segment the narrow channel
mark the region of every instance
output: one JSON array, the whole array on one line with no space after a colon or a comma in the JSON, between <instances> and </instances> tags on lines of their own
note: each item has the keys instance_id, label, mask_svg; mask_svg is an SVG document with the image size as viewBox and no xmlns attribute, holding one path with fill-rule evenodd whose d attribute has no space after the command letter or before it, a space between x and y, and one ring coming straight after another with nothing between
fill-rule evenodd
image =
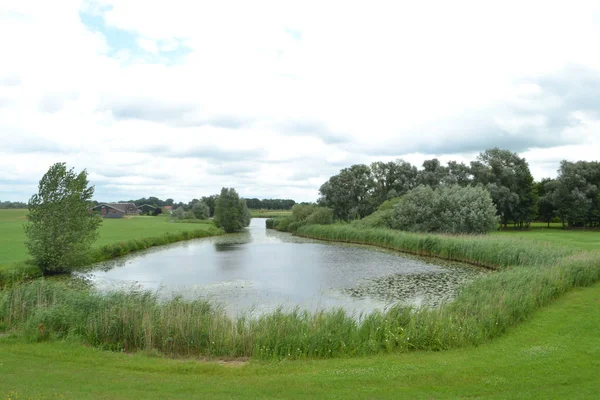
<instances>
[{"instance_id":1,"label":"narrow channel","mask_svg":"<svg viewBox=\"0 0 600 400\"><path fill-rule=\"evenodd\" d=\"M298 308L312 310L340 307L352 313L370 312L375 309L383 309L395 303L436 306L442 302L451 300L462 286L488 271L472 266L451 262L415 257L372 247L323 242L265 229L265 219L255 218L244 233L188 241L153 249L113 261L97 264L84 277L101 290L123 289L156 291L162 296L182 295L186 298L204 298L222 305L232 315L243 313L259 314L274 310L281 306L285 309Z\"/></svg>"}]
</instances>

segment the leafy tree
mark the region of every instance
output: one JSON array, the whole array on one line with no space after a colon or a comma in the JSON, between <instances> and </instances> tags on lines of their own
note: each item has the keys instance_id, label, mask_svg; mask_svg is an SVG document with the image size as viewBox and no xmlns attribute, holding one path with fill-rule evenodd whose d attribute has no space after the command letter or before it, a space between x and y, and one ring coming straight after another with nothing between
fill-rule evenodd
<instances>
[{"instance_id":1,"label":"leafy tree","mask_svg":"<svg viewBox=\"0 0 600 400\"><path fill-rule=\"evenodd\" d=\"M471 162L471 172L474 178L474 184L481 184L489 189L501 220L502 224L506 227L509 222L514 222L522 227L529 224L535 217L537 213L537 197L534 188L534 180L525 159L510 151L495 148L487 150L479 155L477 161Z\"/></svg>"},{"instance_id":2,"label":"leafy tree","mask_svg":"<svg viewBox=\"0 0 600 400\"><path fill-rule=\"evenodd\" d=\"M186 212L183 206L181 206L173 210L172 216L176 219L181 220L186 218Z\"/></svg>"},{"instance_id":3,"label":"leafy tree","mask_svg":"<svg viewBox=\"0 0 600 400\"><path fill-rule=\"evenodd\" d=\"M458 163L455 161L449 161L447 167L447 174L443 180L443 184L448 185L452 185L457 184L464 187L472 184L472 176L470 167L462 163Z\"/></svg>"},{"instance_id":4,"label":"leafy tree","mask_svg":"<svg viewBox=\"0 0 600 400\"><path fill-rule=\"evenodd\" d=\"M562 221L565 226L573 227L596 226L600 225L600 163L596 162L588 162L580 161L575 163L566 161L561 161L557 182L551 195L553 205Z\"/></svg>"},{"instance_id":5,"label":"leafy tree","mask_svg":"<svg viewBox=\"0 0 600 400\"><path fill-rule=\"evenodd\" d=\"M67 169L66 163L55 163L39 181L38 193L33 195L28 203L29 213L29 222L25 225L26 245L36 264L40 266L46 273L51 272L67 271L86 262L88 258L91 245L97 237L97 230L102 220L89 211L94 190L93 186L88 186L87 174L86 169L77 174L73 169Z\"/></svg>"},{"instance_id":6,"label":"leafy tree","mask_svg":"<svg viewBox=\"0 0 600 400\"><path fill-rule=\"evenodd\" d=\"M416 186L416 181L418 173L417 168L408 163L403 160L398 160L391 162L375 162L371 164L371 170L374 183L373 198L373 202L376 207L385 201L402 195Z\"/></svg>"},{"instance_id":7,"label":"leafy tree","mask_svg":"<svg viewBox=\"0 0 600 400\"><path fill-rule=\"evenodd\" d=\"M209 218L209 216L210 210L208 205L207 205L202 201L197 201L193 206L191 210L191 211L196 219L205 220Z\"/></svg>"},{"instance_id":8,"label":"leafy tree","mask_svg":"<svg viewBox=\"0 0 600 400\"><path fill-rule=\"evenodd\" d=\"M554 203L553 193L556 189L557 181L549 178L545 178L535 184L535 188L538 199L538 219L547 223L550 228L550 223L555 218L556 214Z\"/></svg>"},{"instance_id":9,"label":"leafy tree","mask_svg":"<svg viewBox=\"0 0 600 400\"><path fill-rule=\"evenodd\" d=\"M392 222L394 228L411 231L424 232L478 234L487 233L497 228L498 220L495 207L489 192L482 187L463 187L455 185L441 187L436 189L426 186L420 186L404 195L394 207Z\"/></svg>"},{"instance_id":10,"label":"leafy tree","mask_svg":"<svg viewBox=\"0 0 600 400\"><path fill-rule=\"evenodd\" d=\"M27 203L19 202L13 202L7 201L1 202L0 200L0 209L23 209L27 208Z\"/></svg>"},{"instance_id":11,"label":"leafy tree","mask_svg":"<svg viewBox=\"0 0 600 400\"><path fill-rule=\"evenodd\" d=\"M370 168L363 164L358 164L341 170L339 174L332 177L319 189L321 196L319 200L319 204L326 207L332 208L335 218L345 220L360 218L370 214L374 209L372 196L375 183Z\"/></svg>"},{"instance_id":12,"label":"leafy tree","mask_svg":"<svg viewBox=\"0 0 600 400\"><path fill-rule=\"evenodd\" d=\"M233 232L248 226L250 222L250 215L245 201L239 197L234 188L222 188L220 196L216 200L215 211L215 215L214 219L217 226L222 228L227 232Z\"/></svg>"},{"instance_id":13,"label":"leafy tree","mask_svg":"<svg viewBox=\"0 0 600 400\"><path fill-rule=\"evenodd\" d=\"M209 207L209 217L213 217L215 214L216 199L218 198L218 195L213 195L209 196L204 196L200 199Z\"/></svg>"},{"instance_id":14,"label":"leafy tree","mask_svg":"<svg viewBox=\"0 0 600 400\"><path fill-rule=\"evenodd\" d=\"M425 185L435 189L441 185L444 181L448 174L447 168L441 165L440 161L436 158L424 161L422 170L418 172L417 181L418 185Z\"/></svg>"}]
</instances>

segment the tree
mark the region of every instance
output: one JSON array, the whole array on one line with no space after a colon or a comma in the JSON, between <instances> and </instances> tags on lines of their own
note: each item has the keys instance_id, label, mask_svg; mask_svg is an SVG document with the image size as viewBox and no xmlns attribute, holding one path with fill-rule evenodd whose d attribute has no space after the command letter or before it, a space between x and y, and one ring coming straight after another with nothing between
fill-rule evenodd
<instances>
[{"instance_id":1,"label":"tree","mask_svg":"<svg viewBox=\"0 0 600 400\"><path fill-rule=\"evenodd\" d=\"M339 174L332 177L318 189L321 195L319 202L320 205L333 209L335 219L347 220L361 218L372 213L375 208L373 204L372 196L375 183L370 168L366 165L362 164L358 164L341 170Z\"/></svg>"},{"instance_id":2,"label":"tree","mask_svg":"<svg viewBox=\"0 0 600 400\"><path fill-rule=\"evenodd\" d=\"M522 227L529 224L535 217L537 213L537 198L534 188L534 180L525 159L510 151L495 148L487 150L479 155L477 161L471 162L471 173L474 178L474 184L480 184L488 188L492 194L493 201L497 208L502 223L506 227L509 222L514 222Z\"/></svg>"},{"instance_id":3,"label":"tree","mask_svg":"<svg viewBox=\"0 0 600 400\"><path fill-rule=\"evenodd\" d=\"M210 209L209 208L203 201L197 201L192 207L191 211L196 219L205 220L209 218Z\"/></svg>"},{"instance_id":4,"label":"tree","mask_svg":"<svg viewBox=\"0 0 600 400\"><path fill-rule=\"evenodd\" d=\"M434 189L428 186L419 186L402 197L394 207L394 212L392 216L392 227L409 231L447 233L457 234L461 233L470 234L478 234L487 233L497 228L498 220L495 207L489 192L482 187L462 187L458 185L452 185Z\"/></svg>"},{"instance_id":5,"label":"tree","mask_svg":"<svg viewBox=\"0 0 600 400\"><path fill-rule=\"evenodd\" d=\"M416 181L418 172L416 167L401 159L393 162L375 162L371 164L371 170L374 183L373 197L375 206L379 205L385 201L402 195L416 186Z\"/></svg>"},{"instance_id":6,"label":"tree","mask_svg":"<svg viewBox=\"0 0 600 400\"><path fill-rule=\"evenodd\" d=\"M234 188L222 188L220 196L216 200L214 221L217 226L223 228L227 233L236 231L248 226L250 222L250 215L245 201L239 197Z\"/></svg>"},{"instance_id":7,"label":"tree","mask_svg":"<svg viewBox=\"0 0 600 400\"><path fill-rule=\"evenodd\" d=\"M55 163L39 181L38 192L32 196L28 204L29 211L28 222L25 226L26 239L26 245L36 264L40 266L45 273L67 271L86 262L88 258L91 245L97 237L97 230L102 220L90 212L91 201L94 191L94 186L88 186L87 173L85 169L77 175L72 168L68 170L65 163Z\"/></svg>"},{"instance_id":8,"label":"tree","mask_svg":"<svg viewBox=\"0 0 600 400\"><path fill-rule=\"evenodd\" d=\"M209 196L204 196L200 199L209 207L209 217L213 217L215 214L216 199L218 198L218 195L213 195Z\"/></svg>"},{"instance_id":9,"label":"tree","mask_svg":"<svg viewBox=\"0 0 600 400\"><path fill-rule=\"evenodd\" d=\"M436 158L424 161L423 164L423 170L419 171L417 178L417 183L421 185L425 185L435 189L441 185L448 174L448 169L441 165L440 161Z\"/></svg>"}]
</instances>

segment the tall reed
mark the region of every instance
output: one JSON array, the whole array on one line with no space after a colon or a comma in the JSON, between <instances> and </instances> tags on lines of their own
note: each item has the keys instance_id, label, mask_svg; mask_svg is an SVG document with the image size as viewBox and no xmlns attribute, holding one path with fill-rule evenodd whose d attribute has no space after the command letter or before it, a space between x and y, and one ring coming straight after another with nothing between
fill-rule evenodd
<instances>
[{"instance_id":1,"label":"tall reed","mask_svg":"<svg viewBox=\"0 0 600 400\"><path fill-rule=\"evenodd\" d=\"M15 285L0 292L0 329L20 331L33 340L43 340L73 336L98 347L118 351L158 351L168 354L189 356L242 357L251 356L264 359L322 358L374 354L393 351L440 350L483 343L501 334L571 288L588 285L600 280L600 253L566 255L553 265L538 265L509 268L474 281L462 291L454 301L436 308L414 308L400 305L363 315L350 315L341 310L313 312L298 310L286 311L282 309L259 317L242 316L234 319L228 317L222 309L202 300L188 301L177 297L161 302L155 294L133 291L102 294L90 289L79 289L60 282L41 280Z\"/></svg>"}]
</instances>

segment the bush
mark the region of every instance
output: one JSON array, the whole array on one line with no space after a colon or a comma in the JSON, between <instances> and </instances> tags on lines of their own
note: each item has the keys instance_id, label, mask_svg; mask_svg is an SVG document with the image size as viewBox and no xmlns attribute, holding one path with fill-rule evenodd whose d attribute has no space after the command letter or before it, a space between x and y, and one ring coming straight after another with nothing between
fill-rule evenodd
<instances>
[{"instance_id":1,"label":"bush","mask_svg":"<svg viewBox=\"0 0 600 400\"><path fill-rule=\"evenodd\" d=\"M315 211L306 218L306 225L314 225L316 224L323 225L333 224L333 212L331 209L323 207L318 207Z\"/></svg>"},{"instance_id":2,"label":"bush","mask_svg":"<svg viewBox=\"0 0 600 400\"><path fill-rule=\"evenodd\" d=\"M394 206L401 201L401 196L393 199L387 200L380 205L377 210L372 214L360 220L353 221L351 225L362 228L392 228L393 222Z\"/></svg>"},{"instance_id":3,"label":"bush","mask_svg":"<svg viewBox=\"0 0 600 400\"><path fill-rule=\"evenodd\" d=\"M409 231L419 232L483 234L491 231L497 228L499 221L496 208L488 191L481 187L462 187L455 185L436 189L426 186L420 186L408 192L394 207L392 218L392 227L398 229Z\"/></svg>"}]
</instances>

